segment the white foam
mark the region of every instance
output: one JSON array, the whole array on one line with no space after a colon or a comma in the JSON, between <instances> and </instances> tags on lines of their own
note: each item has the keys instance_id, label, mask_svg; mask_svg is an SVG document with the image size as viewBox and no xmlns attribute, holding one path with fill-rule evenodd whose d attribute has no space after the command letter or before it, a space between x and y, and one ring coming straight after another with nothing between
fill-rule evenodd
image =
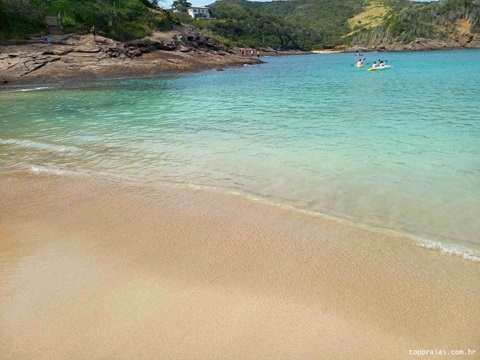
<instances>
[{"instance_id":1,"label":"white foam","mask_svg":"<svg viewBox=\"0 0 480 360\"><path fill-rule=\"evenodd\" d=\"M476 262L480 262L480 257L468 251L462 250L455 248L451 245L443 244L438 241L426 240L422 240L422 242L417 242L417 244L425 248L430 249L437 250L444 254L459 256L464 258L464 259Z\"/></svg>"},{"instance_id":2,"label":"white foam","mask_svg":"<svg viewBox=\"0 0 480 360\"><path fill-rule=\"evenodd\" d=\"M50 87L46 87L42 86L44 87L27 88L23 89L19 89L11 91L12 92L26 92L37 91L50 89Z\"/></svg>"},{"instance_id":3,"label":"white foam","mask_svg":"<svg viewBox=\"0 0 480 360\"><path fill-rule=\"evenodd\" d=\"M63 170L54 168L50 168L41 166L31 166L29 170L35 173L44 173L56 175L66 175L70 173L70 172Z\"/></svg>"},{"instance_id":4,"label":"white foam","mask_svg":"<svg viewBox=\"0 0 480 360\"><path fill-rule=\"evenodd\" d=\"M338 213L336 217L325 213L298 208L292 205L280 204L252 194L246 194L242 192L211 186L187 184L177 184L175 185L182 185L191 188L201 190L218 191L225 192L231 195L243 197L251 201L263 203L270 206L275 206L280 208L292 210L310 216L320 217L336 221L351 226L368 230L405 238L411 240L414 244L424 248L440 251L442 254L458 256L470 261L480 262L480 254L476 254L466 249L460 249L461 245L450 244L446 242L442 242L438 240L433 240L410 234L406 232L364 224L357 222L346 215Z\"/></svg>"},{"instance_id":5,"label":"white foam","mask_svg":"<svg viewBox=\"0 0 480 360\"><path fill-rule=\"evenodd\" d=\"M41 143L29 140L2 139L0 139L0 145L12 145L22 147L31 148L39 150L61 153L78 153L82 151L81 149L74 146L54 145L56 144Z\"/></svg>"}]
</instances>

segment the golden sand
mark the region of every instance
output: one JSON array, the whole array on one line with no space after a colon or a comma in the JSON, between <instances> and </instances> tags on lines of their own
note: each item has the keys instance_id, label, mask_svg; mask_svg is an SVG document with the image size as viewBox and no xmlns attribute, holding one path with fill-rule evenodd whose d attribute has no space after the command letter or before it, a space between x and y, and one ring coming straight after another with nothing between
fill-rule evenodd
<instances>
[{"instance_id":1,"label":"golden sand","mask_svg":"<svg viewBox=\"0 0 480 360\"><path fill-rule=\"evenodd\" d=\"M478 358L480 351L480 264L419 247L406 240L355 228L329 220L271 207L229 195L190 189L160 188L141 189L113 183L41 175L2 174L0 180L0 360L109 359L409 359L411 350L476 350L477 356L463 356L468 359ZM450 357L428 355L429 359Z\"/></svg>"}]
</instances>

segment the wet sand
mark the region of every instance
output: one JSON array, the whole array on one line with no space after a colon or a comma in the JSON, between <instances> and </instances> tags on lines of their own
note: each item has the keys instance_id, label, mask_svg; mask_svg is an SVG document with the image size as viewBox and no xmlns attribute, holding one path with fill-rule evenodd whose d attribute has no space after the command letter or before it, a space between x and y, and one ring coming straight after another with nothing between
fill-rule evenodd
<instances>
[{"instance_id":1,"label":"wet sand","mask_svg":"<svg viewBox=\"0 0 480 360\"><path fill-rule=\"evenodd\" d=\"M480 264L419 247L408 240L352 227L330 220L311 216L212 191L154 186L150 188L96 180L39 174L2 173L0 179L0 359L54 359L409 359L411 350L476 350L476 356L461 356L468 359L478 358L480 350ZM430 358L459 358L455 356L426 356Z\"/></svg>"}]
</instances>

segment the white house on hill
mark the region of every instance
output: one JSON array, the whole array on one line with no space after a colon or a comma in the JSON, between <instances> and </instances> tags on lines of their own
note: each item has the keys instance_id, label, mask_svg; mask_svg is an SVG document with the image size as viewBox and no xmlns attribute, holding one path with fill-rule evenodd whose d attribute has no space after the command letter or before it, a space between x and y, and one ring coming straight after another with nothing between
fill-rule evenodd
<instances>
[{"instance_id":1,"label":"white house on hill","mask_svg":"<svg viewBox=\"0 0 480 360\"><path fill-rule=\"evenodd\" d=\"M210 18L210 14L208 8L206 7L194 7L192 6L187 9L189 15L193 18Z\"/></svg>"}]
</instances>

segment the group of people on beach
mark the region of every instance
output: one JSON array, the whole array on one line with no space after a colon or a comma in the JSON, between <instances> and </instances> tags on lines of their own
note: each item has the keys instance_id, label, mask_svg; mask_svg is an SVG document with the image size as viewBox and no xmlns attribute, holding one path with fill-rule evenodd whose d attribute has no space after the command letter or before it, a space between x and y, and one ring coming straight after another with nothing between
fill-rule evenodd
<instances>
[{"instance_id":1,"label":"group of people on beach","mask_svg":"<svg viewBox=\"0 0 480 360\"><path fill-rule=\"evenodd\" d=\"M253 58L255 57L259 58L260 57L260 53L258 49L256 50L252 49L242 48L241 50L242 56L247 57L249 56Z\"/></svg>"}]
</instances>

